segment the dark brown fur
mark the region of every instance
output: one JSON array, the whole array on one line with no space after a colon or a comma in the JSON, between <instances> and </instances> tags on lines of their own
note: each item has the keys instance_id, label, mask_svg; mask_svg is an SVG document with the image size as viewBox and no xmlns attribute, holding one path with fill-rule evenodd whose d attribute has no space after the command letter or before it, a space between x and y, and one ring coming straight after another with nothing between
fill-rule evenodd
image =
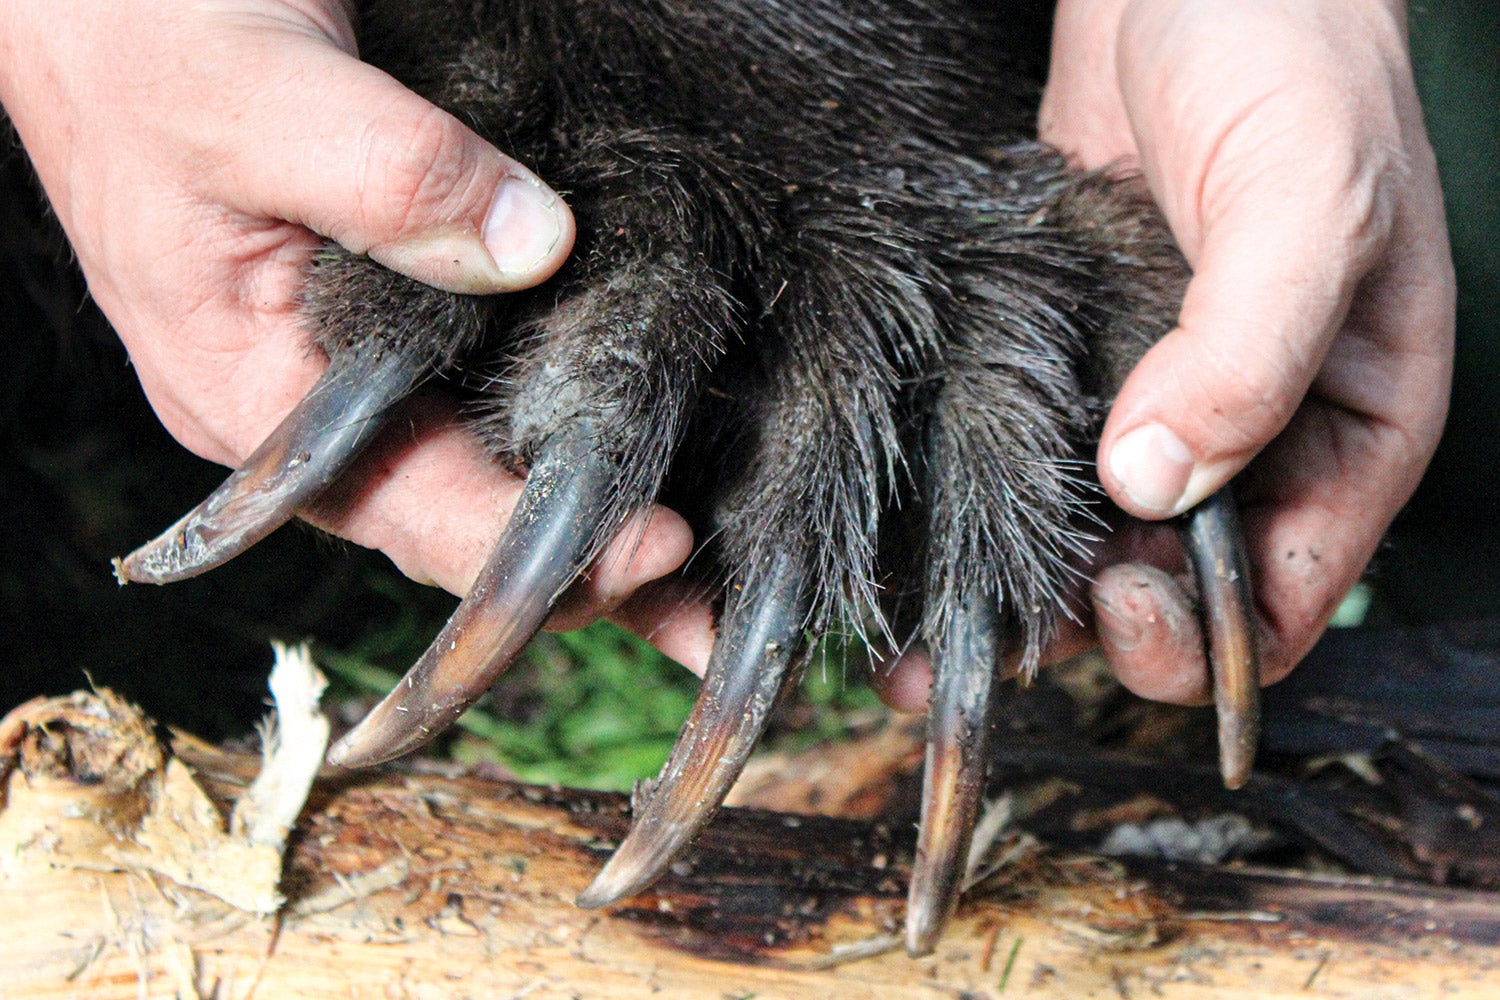
<instances>
[{"instance_id":1,"label":"dark brown fur","mask_svg":"<svg viewBox=\"0 0 1500 1000\"><path fill-rule=\"evenodd\" d=\"M1094 494L1081 457L1123 372L1170 324L1185 271L1162 226L1132 185L1069 175L1058 155L1029 141L1036 89L1001 17L961 0L763 3L748 0L364 4L362 53L530 165L564 193L579 219L579 247L560 276L532 293L479 303L422 289L359 259L326 260L310 275L308 305L322 344L332 350L372 337L428 339L436 368L470 385L479 401L476 422L499 455L524 464L559 426L588 420L625 472L599 541L671 480L676 502L693 514L712 557L696 561L738 582L753 576L767 553L792 553L811 576L810 630L824 632L836 618L878 624L880 587L925 603L921 636L934 641L946 606L960 589L994 595L1031 663L1065 585L1064 557L1084 543L1078 514ZM925 540L922 557L878 560L881 532Z\"/></svg>"},{"instance_id":2,"label":"dark brown fur","mask_svg":"<svg viewBox=\"0 0 1500 1000\"><path fill-rule=\"evenodd\" d=\"M503 670L557 597L631 514L660 498L690 516L704 547L692 566L729 594L702 692L659 782L642 787L634 827L579 904L605 906L656 879L714 813L812 643L841 620L895 643L924 640L936 667L922 824L908 910L908 950L929 952L955 904L984 779L994 677L1006 652L1034 670L1067 588L1070 559L1086 549L1093 485L1086 456L1111 398L1141 352L1170 326L1187 272L1159 219L1133 182L1069 173L1059 155L1029 138L1036 89L1011 24L975 0L702 0L416 3L375 0L364 7L364 55L521 158L564 194L578 219L578 246L556 278L529 292L482 301L430 291L334 249L309 273L306 307L318 342L336 358L330 372L365 371L367 359L400 361L404 390L413 357L467 388L479 431L500 460L532 469L516 517L469 596L404 682L331 752L335 762L366 765L407 751L450 722ZM321 454L295 435L343 423L347 406L327 419L314 407L265 453ZM1243 781L1244 753L1225 772ZM212 538L189 525L181 539Z\"/></svg>"}]
</instances>

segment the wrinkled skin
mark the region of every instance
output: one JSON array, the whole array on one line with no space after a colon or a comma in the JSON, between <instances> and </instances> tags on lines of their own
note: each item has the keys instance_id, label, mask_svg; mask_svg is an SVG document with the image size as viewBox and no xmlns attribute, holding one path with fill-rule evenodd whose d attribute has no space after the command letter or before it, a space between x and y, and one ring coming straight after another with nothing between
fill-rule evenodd
<instances>
[{"instance_id":1,"label":"wrinkled skin","mask_svg":"<svg viewBox=\"0 0 1500 1000\"><path fill-rule=\"evenodd\" d=\"M1447 408L1453 356L1455 286L1435 162L1424 129L1407 50L1404 4L1390 0L1242 4L1220 0L1064 0L1058 6L1051 72L1041 110L1039 132L1084 167L1119 161L1137 163L1195 273L1176 329L1149 353L1120 392L1099 442L1099 468L1112 500L1137 517L1155 518L1193 505L1251 463L1239 491L1251 551L1264 681L1287 674L1312 645L1374 552L1386 527L1411 494L1437 443ZM1180 702L1202 699L1202 677L1174 667L1184 635L1194 645L1190 603L1169 578L1127 563L1098 576L1094 589L1099 637L1120 680L1144 696ZM1132 434L1151 426L1166 428L1181 445L1186 463L1153 456L1148 445L1121 447Z\"/></svg>"},{"instance_id":2,"label":"wrinkled skin","mask_svg":"<svg viewBox=\"0 0 1500 1000\"><path fill-rule=\"evenodd\" d=\"M1162 488L1162 482L1147 483L1147 488L1142 489L1140 481L1135 482L1135 489L1131 489L1132 473L1129 462L1120 460L1122 454L1127 458L1132 454L1139 454L1142 449L1138 447L1117 449L1114 462L1106 462L1106 483L1114 487L1117 494L1123 492L1126 497L1125 507L1136 507L1136 512L1148 515L1158 515L1175 512L1185 507L1213 486L1204 487L1203 482L1211 482L1223 469L1213 470L1200 474L1201 470L1189 473L1186 477L1186 484L1179 487L1173 485L1169 474L1167 486ZM564 245L571 234L569 225L564 221L559 221L561 211L554 201L549 208L556 223L554 229L548 229L543 225L543 239L523 239L523 258L535 271L538 267L544 272L553 263L552 258L565 249ZM1016 591L1016 579L1032 582L1039 587L1038 593L1044 596L1056 597L1059 587L1056 567L1048 569L1035 559L1028 559L1024 554L1018 555L1013 552L999 553L987 553L991 557L980 562L999 565L1010 559L1012 570L1017 566L1023 567L1017 578L1011 579L1007 586L1012 592ZM1178 651L1189 650L1195 647L1201 648L1201 642L1184 641L1184 637L1197 638L1193 615L1156 614L1148 612L1143 616L1147 622L1156 621L1160 622L1177 623L1181 626L1171 638L1173 642L1166 645L1170 649L1174 643ZM941 622L948 621L947 612L934 612L929 606L926 625L923 633L930 643L941 644L943 635L951 631L952 625L940 626ZM513 434L502 432L492 432L492 441L496 446L525 458L531 458L524 440L517 440ZM1109 576L1100 576L1100 587L1096 588L1096 602L1109 614L1101 615L1101 620L1118 615L1121 608L1126 607L1126 602L1117 602L1111 605L1107 599L1101 600L1100 591L1109 588ZM1063 426L1074 434L1082 433L1087 436L1088 419L1077 415L1071 417L1064 414L1059 414ZM1068 505L1064 502L1060 512L1056 511L1042 519L1042 523L1058 530L1065 531L1068 519L1064 516ZM1028 659L1032 659L1037 655L1039 641L1044 633L1028 630L1026 645ZM1181 603L1180 591L1163 587L1159 607L1166 608L1170 605ZM468 228L487 235L491 235L490 217L476 223L470 223ZM389 253L390 262L400 265L412 266L412 258L401 253ZM641 508L641 503L637 497L621 505L621 513ZM454 249L450 246L444 246L444 257L451 251L456 261L464 259L465 248ZM1162 451L1159 445L1164 436L1160 430L1153 430L1145 436L1158 445L1157 450ZM429 273L427 277L435 277L440 282L444 280L444 265L439 264L433 266L432 270L438 273ZM929 571L929 602L933 599L932 585L937 584L939 592L945 592L939 578L931 578ZM814 591L827 591L833 589L830 585L828 575L824 571L820 584ZM1150 649L1152 644L1149 640L1143 643L1137 638L1133 641L1137 659L1142 648ZM322 345L337 353L341 346L336 340L320 339ZM1117 653L1123 650L1127 654L1134 651L1124 648L1132 643L1125 641L1112 643L1106 642L1115 648ZM1123 590L1126 586L1134 587L1134 596L1138 596L1144 589L1132 583L1117 585L1117 589ZM942 458L934 459L929 456L925 461L935 463L934 467L940 470L945 468ZM590 542L586 549L591 555L602 542L602 538ZM381 257L384 249L376 243L370 243L376 257ZM738 570L731 569L731 575L745 572L745 560L741 557ZM1182 448L1168 448L1164 451L1176 454L1177 459L1181 459ZM1038 602L1023 600L1017 603L1027 607L1033 607ZM768 468L779 470L783 467L779 463L771 462L766 464ZM607 524L611 527L618 523L619 518L611 516ZM921 456L919 448L919 454L912 462L920 466L924 460ZM934 481L946 481L951 476L933 476ZM841 548L846 557L851 550L846 542ZM1012 631L1023 622L1012 620L1010 624ZM1010 523L1007 519L1014 515L1001 515L1001 523ZM1059 88L1055 85L1048 96L1059 93ZM1120 422L1118 409L1115 421L1111 426L1117 426ZM1089 391L1100 392L1104 386L1095 386ZM795 612L788 612L794 620L801 621ZM820 611L813 619L815 623L822 620ZM345 240L346 243L353 243L358 247L358 240ZM515 168L506 166L501 169L514 172ZM486 209L492 218L495 213L494 209ZM1107 641L1109 638L1110 628L1105 628ZM1187 691L1187 696L1192 697L1197 692ZM1172 205L1168 199L1168 210L1170 216ZM496 259L503 259L504 255L496 253ZM940 557L935 561L942 564L945 559ZM1148 165L1147 173L1148 177L1153 177ZM1106 445L1110 443L1108 433L1106 431ZM1149 499L1150 503L1142 503L1142 498ZM1034 504L1029 509L1034 511L1038 509ZM493 253L496 249L492 246L487 248ZM1178 223L1178 218L1172 217L1174 224ZM1183 471L1179 467L1172 475ZM733 564L737 561L730 557L729 562ZM421 271L420 261L415 269ZM1023 402L1022 409L1031 404ZM919 413L923 404L917 403ZM792 481L797 482L799 477L793 476ZM1021 587L1021 591L1024 598L1025 587ZM1130 573L1129 569L1116 572ZM544 171L549 177L554 175L550 172ZM961 633L968 627L959 627ZM528 183L532 190L539 190ZM1160 463L1157 463L1157 471L1160 471ZM1183 462L1179 461L1177 466L1183 466ZM1066 10L1063 18L1066 25ZM1061 32L1059 36L1060 41L1064 36ZM948 197L947 192L939 197ZM458 228L463 229L463 225L459 223ZM1188 304L1191 306L1191 292ZM1180 445L1182 440L1178 439L1176 443ZM23 122L22 129L24 135L25 129ZM1322 623L1315 621L1314 626ZM473 213L471 205L470 211L471 217ZM734 533L730 531L731 540ZM966 603L960 599L959 604ZM667 524L668 529L674 526ZM1031 620L1036 619L1033 613ZM46 177L46 169L42 174ZM939 405L938 412L943 408ZM943 231L941 225L938 231ZM1124 369L1119 369L1122 375ZM522 447L515 447L518 443ZM1190 460L1187 464L1191 467ZM1175 611L1176 607L1170 609Z\"/></svg>"},{"instance_id":3,"label":"wrinkled skin","mask_svg":"<svg viewBox=\"0 0 1500 1000\"><path fill-rule=\"evenodd\" d=\"M451 117L356 58L352 11L335 0L278 3L8 4L0 11L1 98L29 153L96 300L122 337L157 415L184 445L205 458L237 466L315 382L327 359L309 350L295 300L307 257L328 237L440 286L497 292L538 283L556 270L572 246L573 219L560 201L538 218L519 213L482 239L501 176L535 176ZM381 442L345 479L337 499L302 514L322 528L386 553L409 575L461 594L468 589L521 491L520 479L493 464L442 394L427 394L407 406L408 431ZM658 508L649 526L614 549L558 615L558 628L578 627L608 610L684 662L703 665L712 637L706 605L681 607L676 593L648 594L624 605L641 584L671 572L691 551L691 533L680 517ZM65 108L79 120L56 119Z\"/></svg>"},{"instance_id":4,"label":"wrinkled skin","mask_svg":"<svg viewBox=\"0 0 1500 1000\"><path fill-rule=\"evenodd\" d=\"M1240 31L1222 27L1218 0L1065 0L1060 6L1042 135L1089 166L1137 155L1192 260L1211 235L1226 268L1238 259L1315 261L1305 280L1258 282L1256 295L1237 296L1234 282L1195 283L1200 328L1216 348L1137 376L1119 406L1149 408L1200 456L1234 455L1215 467L1227 476L1275 435L1280 422L1255 416L1296 413L1319 372L1340 357L1338 385L1359 384L1364 405L1310 403L1294 490L1256 472L1265 499L1251 514L1269 676L1280 676L1310 644L1424 468L1442 422L1452 361L1453 283L1438 188L1404 49L1402 4L1383 0L1236 5ZM245 457L315 380L325 361L307 353L291 304L303 258L318 242L304 226L380 255L406 274L442 282L444 232L464 266L458 283L489 292L543 280L568 248L499 276L479 254L461 252L481 231L495 178L511 168L503 154L356 60L351 9L340 0L260 0L207 4L177 0L125 0L110 4L0 2L0 99L16 124L101 306L132 350L133 363L168 429L196 453L232 465ZM440 399L410 408L411 433L383 443L350 473L339 504L302 514L334 532L385 552L412 577L466 592L519 492L519 482L491 465ZM1172 701L1202 701L1206 682L1195 628L1173 581L1140 561L1158 549L1141 533L1102 557L1093 588L1101 641L1113 667L1141 695ZM707 607L651 580L673 569L691 549L687 525L660 508L637 545L621 545L570 596L564 628L606 611L700 674L713 638ZM892 704L919 709L929 676L917 657L875 678ZM1214 156L1187 156L1192 129L1205 122L1243 137ZM1178 217L1206 189L1237 207L1231 225ZM1369 202L1388 207L1368 242L1351 223L1363 201L1344 197L1360 178ZM1352 149L1356 167L1307 184L1304 163L1336 163ZM1192 120L1178 117L1177 93L1215 96ZM1275 343L1348 344L1346 349L1286 356ZM1363 102L1385 113L1325 115L1317 109ZM1092 640L1064 624L1058 657ZM1286 551L1338 555L1337 562L1270 558ZM1114 501L1131 506L1118 478L1104 475ZM1240 75L1219 72L1231 58L1252 67ZM1211 356L1235 345L1234 366ZM1115 421L1100 448L1107 462ZM1287 333L1265 344L1260 331Z\"/></svg>"}]
</instances>

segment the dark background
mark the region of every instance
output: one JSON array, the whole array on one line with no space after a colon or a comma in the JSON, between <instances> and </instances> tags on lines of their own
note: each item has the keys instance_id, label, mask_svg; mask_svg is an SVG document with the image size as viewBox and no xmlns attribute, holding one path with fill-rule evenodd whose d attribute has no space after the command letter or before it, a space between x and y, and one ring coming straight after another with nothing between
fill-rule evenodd
<instances>
[{"instance_id":1,"label":"dark background","mask_svg":"<svg viewBox=\"0 0 1500 1000\"><path fill-rule=\"evenodd\" d=\"M184 452L156 423L117 340L87 299L81 280L46 243L22 154L13 149L0 165L0 541L0 711L38 693L62 693L93 682L134 698L159 719L213 737L242 733L262 711L269 638L306 638L399 672L412 662L455 603L448 595L407 582L381 556L328 540L305 528L286 528L233 563L202 578L164 588L116 586L108 561L156 534L215 487L225 472ZM1500 614L1500 444L1496 382L1500 369L1500 173L1500 11L1487 0L1420 5L1411 14L1413 48L1430 131L1442 169L1459 284L1459 352L1455 399L1447 433L1429 474L1376 560L1373 621L1414 624Z\"/></svg>"}]
</instances>

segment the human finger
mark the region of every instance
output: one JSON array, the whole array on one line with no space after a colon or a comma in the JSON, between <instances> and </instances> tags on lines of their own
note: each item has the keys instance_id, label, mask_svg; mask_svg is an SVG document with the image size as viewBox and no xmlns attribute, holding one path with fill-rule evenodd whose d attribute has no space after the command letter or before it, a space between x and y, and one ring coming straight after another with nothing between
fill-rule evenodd
<instances>
[{"instance_id":1,"label":"human finger","mask_svg":"<svg viewBox=\"0 0 1500 1000\"><path fill-rule=\"evenodd\" d=\"M1287 425L1320 369L1362 280L1392 247L1392 233L1416 161L1426 153L1399 20L1385 4L1361 4L1344 30L1331 30L1321 6L1275 5L1265 10L1222 3L1195 4L1135 4L1122 22L1118 73L1140 155L1141 167L1194 270L1176 327L1148 353L1118 393L1099 445L1101 479L1117 503L1137 517L1162 518L1183 512L1222 486ZM1348 34L1365 43L1348 52Z\"/></svg>"},{"instance_id":2,"label":"human finger","mask_svg":"<svg viewBox=\"0 0 1500 1000\"><path fill-rule=\"evenodd\" d=\"M213 121L181 123L179 130L200 133L212 152L197 183L249 215L295 222L425 283L453 291L488 295L532 286L553 273L570 251L575 233L574 219L562 199L531 171L484 140L453 116L319 35L276 27L209 35L191 63L204 88L225 93L213 110L227 103L238 108L234 129L225 130ZM234 76L249 60L256 68L252 95ZM228 49L216 63L215 48Z\"/></svg>"},{"instance_id":3,"label":"human finger","mask_svg":"<svg viewBox=\"0 0 1500 1000\"><path fill-rule=\"evenodd\" d=\"M1096 631L1104 653L1121 684L1141 696L1160 701L1182 704L1205 704L1211 697L1202 633L1191 602L1172 576L1153 566L1129 563L1108 566L1097 575L1090 589Z\"/></svg>"}]
</instances>

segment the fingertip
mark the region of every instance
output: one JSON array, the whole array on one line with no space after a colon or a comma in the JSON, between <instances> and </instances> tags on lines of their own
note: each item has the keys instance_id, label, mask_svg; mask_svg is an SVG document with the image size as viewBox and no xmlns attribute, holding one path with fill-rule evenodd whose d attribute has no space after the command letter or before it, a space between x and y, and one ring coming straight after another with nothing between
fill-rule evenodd
<instances>
[{"instance_id":1,"label":"fingertip","mask_svg":"<svg viewBox=\"0 0 1500 1000\"><path fill-rule=\"evenodd\" d=\"M1154 521L1175 517L1187 512L1223 487L1248 464L1251 453L1238 451L1214 458L1203 459L1166 423L1148 422L1116 436L1103 438L1098 459L1101 481L1118 507L1137 518Z\"/></svg>"},{"instance_id":2,"label":"fingertip","mask_svg":"<svg viewBox=\"0 0 1500 1000\"><path fill-rule=\"evenodd\" d=\"M1318 631L1307 644L1301 655L1294 656L1288 655L1286 643L1261 621L1256 623L1256 639L1260 670L1260 683L1263 688L1280 682L1290 675L1322 634L1322 630Z\"/></svg>"},{"instance_id":3,"label":"fingertip","mask_svg":"<svg viewBox=\"0 0 1500 1000\"><path fill-rule=\"evenodd\" d=\"M370 256L385 266L430 285L455 293L482 295L517 291L540 284L556 272L570 253L576 238L576 223L569 207L557 193L519 164L488 148L486 153L502 160L503 171L479 220L465 219L455 223L440 223L390 242L369 247Z\"/></svg>"},{"instance_id":4,"label":"fingertip","mask_svg":"<svg viewBox=\"0 0 1500 1000\"><path fill-rule=\"evenodd\" d=\"M1109 566L1099 573L1091 589L1097 636L1111 667L1122 684L1133 693L1152 700L1185 705L1205 705L1212 697L1202 635L1188 596L1166 572L1139 563Z\"/></svg>"},{"instance_id":5,"label":"fingertip","mask_svg":"<svg viewBox=\"0 0 1500 1000\"><path fill-rule=\"evenodd\" d=\"M1347 319L1354 291L1369 266L1373 235L1350 235L1366 228L1384 234L1386 224L1356 225L1334 194L1290 188L1283 171L1243 181L1243 198L1224 211L1185 228L1174 218L1174 229L1193 265L1175 326L1150 347L1120 388L1100 440L1100 476L1113 499L1134 516L1157 519L1183 513L1223 486L1286 428L1302 404Z\"/></svg>"},{"instance_id":6,"label":"fingertip","mask_svg":"<svg viewBox=\"0 0 1500 1000\"><path fill-rule=\"evenodd\" d=\"M1163 424L1149 423L1133 429L1118 438L1101 456L1101 467L1108 470L1108 479L1119 497L1120 505L1134 516L1153 519L1169 517L1181 512L1190 499L1189 488L1195 469L1194 456L1179 436Z\"/></svg>"},{"instance_id":7,"label":"fingertip","mask_svg":"<svg viewBox=\"0 0 1500 1000\"><path fill-rule=\"evenodd\" d=\"M461 294L487 295L517 291L540 284L556 272L570 253L576 237L576 224L570 209L558 194L521 166L489 150L504 161L504 170L479 218L433 223L420 231L368 247L369 256L385 266L437 288Z\"/></svg>"},{"instance_id":8,"label":"fingertip","mask_svg":"<svg viewBox=\"0 0 1500 1000\"><path fill-rule=\"evenodd\" d=\"M931 660L925 648L913 646L892 657L881 660L874 664L870 683L882 702L895 711L914 714L925 712L928 708L933 677Z\"/></svg>"},{"instance_id":9,"label":"fingertip","mask_svg":"<svg viewBox=\"0 0 1500 1000\"><path fill-rule=\"evenodd\" d=\"M436 106L385 73L339 50L320 44L288 46L281 56L316 65L328 82L317 94L317 110L293 116L298 127L246 128L236 137L233 199L245 210L297 222L394 270L435 287L462 294L497 294L531 287L549 278L569 255L577 232L573 215L561 196L526 167L496 148L452 114ZM305 109L310 97L300 88L280 96L261 95L260 102L268 107ZM302 65L294 78L300 82L308 72Z\"/></svg>"},{"instance_id":10,"label":"fingertip","mask_svg":"<svg viewBox=\"0 0 1500 1000\"><path fill-rule=\"evenodd\" d=\"M597 587L604 592L627 592L665 576L680 567L692 552L693 536L691 528L683 517L668 507L656 506L630 518L607 547L598 561L594 575Z\"/></svg>"},{"instance_id":11,"label":"fingertip","mask_svg":"<svg viewBox=\"0 0 1500 1000\"><path fill-rule=\"evenodd\" d=\"M513 288L528 287L545 279L558 269L570 251L576 237L576 224L570 210L561 197L531 172L519 167L506 174L497 188L482 227L482 237L486 248L504 279L514 283Z\"/></svg>"},{"instance_id":12,"label":"fingertip","mask_svg":"<svg viewBox=\"0 0 1500 1000\"><path fill-rule=\"evenodd\" d=\"M708 590L678 578L655 580L639 588L607 616L609 620L643 639L664 654L700 677L705 673L715 636L714 619Z\"/></svg>"},{"instance_id":13,"label":"fingertip","mask_svg":"<svg viewBox=\"0 0 1500 1000\"><path fill-rule=\"evenodd\" d=\"M657 506L648 511L634 515L624 524L591 567L559 600L547 624L550 631L568 631L586 626L597 618L608 616L627 601L632 593L648 583L660 579L681 566L692 550L692 531L684 518L668 508Z\"/></svg>"}]
</instances>

